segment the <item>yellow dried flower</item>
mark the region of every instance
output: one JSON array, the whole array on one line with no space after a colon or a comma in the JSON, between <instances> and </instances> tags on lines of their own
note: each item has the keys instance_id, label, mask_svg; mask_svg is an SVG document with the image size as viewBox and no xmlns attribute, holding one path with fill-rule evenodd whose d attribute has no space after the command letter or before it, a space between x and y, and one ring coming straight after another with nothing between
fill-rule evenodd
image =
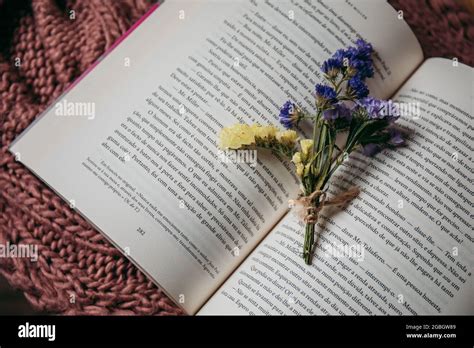
<instances>
[{"instance_id":1,"label":"yellow dried flower","mask_svg":"<svg viewBox=\"0 0 474 348\"><path fill-rule=\"evenodd\" d=\"M304 139L300 141L300 143L302 155L306 159L311 151L313 144L313 140L311 139Z\"/></svg>"},{"instance_id":2,"label":"yellow dried flower","mask_svg":"<svg viewBox=\"0 0 474 348\"><path fill-rule=\"evenodd\" d=\"M303 177L305 167L301 162L296 164L296 173L299 177Z\"/></svg>"},{"instance_id":3,"label":"yellow dried flower","mask_svg":"<svg viewBox=\"0 0 474 348\"><path fill-rule=\"evenodd\" d=\"M292 158L292 162L295 164L298 164L302 162L301 159L301 154L300 152L296 152L293 156Z\"/></svg>"},{"instance_id":4,"label":"yellow dried flower","mask_svg":"<svg viewBox=\"0 0 474 348\"><path fill-rule=\"evenodd\" d=\"M235 124L235 125L228 127L223 128L220 134L219 144L219 148L224 149L238 149L246 145L251 145L255 143L255 138L254 133L250 125L242 124Z\"/></svg>"},{"instance_id":5,"label":"yellow dried flower","mask_svg":"<svg viewBox=\"0 0 474 348\"><path fill-rule=\"evenodd\" d=\"M284 145L289 146L293 146L296 141L298 137L296 131L292 130L287 130L285 131L278 132L277 131L276 136L277 141Z\"/></svg>"},{"instance_id":6,"label":"yellow dried flower","mask_svg":"<svg viewBox=\"0 0 474 348\"><path fill-rule=\"evenodd\" d=\"M254 133L255 137L257 137L263 139L268 139L273 138L275 137L278 130L276 127L272 126L261 126L257 124L255 124L251 126L252 130Z\"/></svg>"}]
</instances>

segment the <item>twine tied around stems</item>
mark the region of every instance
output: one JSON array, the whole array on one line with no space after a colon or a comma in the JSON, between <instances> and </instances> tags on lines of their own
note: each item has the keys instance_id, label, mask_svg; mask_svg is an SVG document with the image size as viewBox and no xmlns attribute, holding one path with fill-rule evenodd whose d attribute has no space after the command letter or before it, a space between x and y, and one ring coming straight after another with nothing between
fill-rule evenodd
<instances>
[{"instance_id":1,"label":"twine tied around stems","mask_svg":"<svg viewBox=\"0 0 474 348\"><path fill-rule=\"evenodd\" d=\"M295 200L290 200L289 202L291 206L300 206L303 208L299 214L301 220L308 224L316 224L318 220L320 211L326 206L341 205L350 201L359 195L360 191L359 187L353 187L331 198L327 198L326 192L320 190L316 190L309 195L305 196L302 196Z\"/></svg>"}]
</instances>

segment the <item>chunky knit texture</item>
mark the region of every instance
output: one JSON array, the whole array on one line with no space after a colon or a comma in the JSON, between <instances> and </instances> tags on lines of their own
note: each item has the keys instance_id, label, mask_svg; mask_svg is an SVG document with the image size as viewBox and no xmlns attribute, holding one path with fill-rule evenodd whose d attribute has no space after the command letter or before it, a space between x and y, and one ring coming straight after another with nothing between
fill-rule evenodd
<instances>
[{"instance_id":1,"label":"chunky knit texture","mask_svg":"<svg viewBox=\"0 0 474 348\"><path fill-rule=\"evenodd\" d=\"M474 66L474 14L468 12L461 4L459 0L389 0L389 2L395 9L403 11L404 18L408 23L420 42L422 46L425 58L433 57L458 58L459 62L472 66Z\"/></svg>"},{"instance_id":2,"label":"chunky knit texture","mask_svg":"<svg viewBox=\"0 0 474 348\"><path fill-rule=\"evenodd\" d=\"M0 258L0 273L5 276L11 285L21 290L33 306L40 311L71 315L94 314L145 314L183 314L165 295L99 233L92 228L87 222L18 162L7 150L10 143L51 103L137 20L151 5L151 0L90 0L56 1L52 0L12 1L0 0L0 243L35 244L39 249L39 259L37 263L21 258ZM474 28L472 16L450 1L432 1L391 0L396 9L403 9L405 17L421 41L426 56L458 57L461 62L473 65ZM77 19L69 20L70 9L74 10Z\"/></svg>"}]
</instances>

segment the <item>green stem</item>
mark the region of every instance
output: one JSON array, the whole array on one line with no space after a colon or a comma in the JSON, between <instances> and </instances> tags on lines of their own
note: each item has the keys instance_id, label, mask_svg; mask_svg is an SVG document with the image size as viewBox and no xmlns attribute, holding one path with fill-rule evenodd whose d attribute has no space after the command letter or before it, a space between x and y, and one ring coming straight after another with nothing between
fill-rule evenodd
<instances>
[{"instance_id":1,"label":"green stem","mask_svg":"<svg viewBox=\"0 0 474 348\"><path fill-rule=\"evenodd\" d=\"M311 264L312 256L313 252L314 236L315 225L313 224L306 224L305 231L303 250L303 257L306 264L309 265Z\"/></svg>"},{"instance_id":2,"label":"green stem","mask_svg":"<svg viewBox=\"0 0 474 348\"><path fill-rule=\"evenodd\" d=\"M313 137L312 135L313 142L312 154L316 153L316 142L317 134L320 128L319 125L319 123L322 113L318 108L318 111L314 122L313 129Z\"/></svg>"}]
</instances>

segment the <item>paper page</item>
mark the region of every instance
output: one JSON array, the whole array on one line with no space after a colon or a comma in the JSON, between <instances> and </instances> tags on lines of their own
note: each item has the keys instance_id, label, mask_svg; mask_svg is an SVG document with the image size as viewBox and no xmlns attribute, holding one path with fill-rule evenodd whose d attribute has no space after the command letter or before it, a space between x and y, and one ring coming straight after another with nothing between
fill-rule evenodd
<instances>
[{"instance_id":1,"label":"paper page","mask_svg":"<svg viewBox=\"0 0 474 348\"><path fill-rule=\"evenodd\" d=\"M305 265L301 257L303 226L293 214L288 214L201 310L199 314L292 314L311 315L316 314L381 315L474 314L472 278L473 260L473 177L473 69L464 65L454 67L451 61L443 59L428 59L396 96L396 100L420 108L419 119L416 109L401 118L400 123L410 134L407 147L384 151L371 160L360 155L352 156L335 178L334 186L358 185L363 193L344 209L325 210L317 249L311 266Z\"/></svg>"},{"instance_id":2,"label":"paper page","mask_svg":"<svg viewBox=\"0 0 474 348\"><path fill-rule=\"evenodd\" d=\"M308 109L313 105L311 94L320 75L318 65L332 53L355 40L357 32L374 44L381 57L376 60L377 72L373 84L380 95L389 96L422 60L418 43L404 22L397 19L396 13L387 3L363 2L354 7L345 1L308 2L218 1L166 1L70 91L48 110L11 149L19 159L91 222L189 313L195 312L285 213L288 199L297 193L297 184L287 164L276 161L267 153L261 152L248 163L224 163L215 145L220 128L239 122L277 123L279 108L288 98L305 99ZM403 50L396 44L403 42Z\"/></svg>"}]
</instances>

